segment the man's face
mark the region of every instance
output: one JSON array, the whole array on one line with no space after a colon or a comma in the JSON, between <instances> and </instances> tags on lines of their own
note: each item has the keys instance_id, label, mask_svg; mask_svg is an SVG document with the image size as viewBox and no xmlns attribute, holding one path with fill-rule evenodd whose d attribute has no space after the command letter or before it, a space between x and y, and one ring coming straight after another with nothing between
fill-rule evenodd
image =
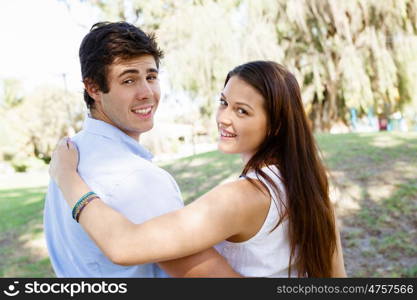
<instances>
[{"instance_id":1,"label":"man's face","mask_svg":"<svg viewBox=\"0 0 417 300\"><path fill-rule=\"evenodd\" d=\"M153 118L157 108L160 98L160 89L158 75L158 70L153 56L149 55L143 55L138 57L126 60L117 60L110 65L108 71L107 80L109 88L109 92L105 93L98 91L92 96L95 100L95 107L92 112L94 118L99 119L117 127L131 137L138 140L141 133L148 131L153 127Z\"/></svg>"}]
</instances>

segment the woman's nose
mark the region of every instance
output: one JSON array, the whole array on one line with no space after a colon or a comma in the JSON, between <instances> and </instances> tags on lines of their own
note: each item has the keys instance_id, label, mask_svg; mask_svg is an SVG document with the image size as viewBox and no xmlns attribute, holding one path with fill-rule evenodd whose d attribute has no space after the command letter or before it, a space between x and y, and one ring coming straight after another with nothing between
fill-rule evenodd
<instances>
[{"instance_id":1,"label":"woman's nose","mask_svg":"<svg viewBox=\"0 0 417 300\"><path fill-rule=\"evenodd\" d=\"M229 109L227 107L225 108L219 108L217 112L216 119L217 123L222 125L224 126L228 126L232 123Z\"/></svg>"}]
</instances>

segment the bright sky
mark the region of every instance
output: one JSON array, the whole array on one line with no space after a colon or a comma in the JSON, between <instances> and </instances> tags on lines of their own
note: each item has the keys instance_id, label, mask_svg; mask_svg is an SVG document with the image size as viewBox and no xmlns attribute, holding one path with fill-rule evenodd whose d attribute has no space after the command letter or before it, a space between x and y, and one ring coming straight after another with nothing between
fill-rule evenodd
<instances>
[{"instance_id":1,"label":"bright sky","mask_svg":"<svg viewBox=\"0 0 417 300\"><path fill-rule=\"evenodd\" d=\"M64 73L66 78L67 87L71 90L81 91L80 77L80 70L78 56L78 48L83 37L88 31L90 26L96 21L92 9L85 5L78 4L79 0L71 0L77 5L71 14L65 4L57 0L0 0L0 80L7 78L15 78L23 81L26 92L43 83L53 84L64 87Z\"/></svg>"},{"instance_id":2,"label":"bright sky","mask_svg":"<svg viewBox=\"0 0 417 300\"><path fill-rule=\"evenodd\" d=\"M2 81L7 78L18 79L23 85L22 96L26 96L37 87L43 84L54 85L79 93L83 91L78 53L79 47L82 40L94 23L101 21L98 10L90 6L87 1L71 0L71 12L62 1L56 0L0 0L0 103L2 99ZM172 93L169 88L167 73L162 69L160 75L162 96ZM172 108L166 105L167 113L172 114ZM173 97L181 97L182 100L186 99L185 95L177 96L173 93ZM158 114L162 116L162 107Z\"/></svg>"}]
</instances>

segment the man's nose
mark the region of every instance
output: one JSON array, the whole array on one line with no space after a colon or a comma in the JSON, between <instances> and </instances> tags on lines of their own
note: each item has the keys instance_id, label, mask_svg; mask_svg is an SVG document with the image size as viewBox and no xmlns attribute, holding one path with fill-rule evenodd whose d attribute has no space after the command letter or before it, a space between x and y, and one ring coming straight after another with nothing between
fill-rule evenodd
<instances>
[{"instance_id":1,"label":"man's nose","mask_svg":"<svg viewBox=\"0 0 417 300\"><path fill-rule=\"evenodd\" d=\"M145 99L151 98L153 96L153 92L152 88L149 83L145 80L142 80L138 86L136 94L136 98L140 100Z\"/></svg>"}]
</instances>

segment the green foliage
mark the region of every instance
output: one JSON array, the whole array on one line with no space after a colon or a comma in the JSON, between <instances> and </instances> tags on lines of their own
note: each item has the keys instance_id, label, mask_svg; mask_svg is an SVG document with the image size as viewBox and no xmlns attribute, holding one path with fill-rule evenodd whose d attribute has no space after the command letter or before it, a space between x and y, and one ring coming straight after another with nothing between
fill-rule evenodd
<instances>
[{"instance_id":1,"label":"green foliage","mask_svg":"<svg viewBox=\"0 0 417 300\"><path fill-rule=\"evenodd\" d=\"M27 165L23 164L17 164L13 163L12 165L16 172L26 172L26 171L28 167Z\"/></svg>"},{"instance_id":2,"label":"green foliage","mask_svg":"<svg viewBox=\"0 0 417 300\"><path fill-rule=\"evenodd\" d=\"M21 92L21 83L18 79L14 78L7 78L3 80L3 105L7 108L15 107L21 103L23 99Z\"/></svg>"},{"instance_id":3,"label":"green foliage","mask_svg":"<svg viewBox=\"0 0 417 300\"><path fill-rule=\"evenodd\" d=\"M167 70L173 90L184 91L199 104L201 116L209 118L213 111L213 98L221 90L227 72L237 65L250 60L263 59L275 60L286 66L295 74L302 86L304 103L315 129L326 132L337 122L349 123L349 109L353 108L365 115L370 109L377 114L383 113L387 115L397 111L417 110L417 19L417 5L415 0L391 0L387 1L359 0L336 2L332 0L287 0L167 1L110 1L100 0L93 3L103 13L103 17L109 20L125 20L135 23L148 31L154 31L166 55L162 66Z\"/></svg>"},{"instance_id":4,"label":"green foliage","mask_svg":"<svg viewBox=\"0 0 417 300\"><path fill-rule=\"evenodd\" d=\"M10 153L4 153L3 156L3 160L7 162L7 161L11 161L12 160L14 155Z\"/></svg>"},{"instance_id":5,"label":"green foliage","mask_svg":"<svg viewBox=\"0 0 417 300\"><path fill-rule=\"evenodd\" d=\"M22 169L21 162L28 157L36 157L45 161L49 162L51 154L59 138L73 133L81 128L82 122L84 115L84 104L81 98L75 94L67 92L62 89L51 86L38 87L36 91L24 98L19 105L4 111L0 126L4 128L4 132L0 139L1 143L0 150L4 153L14 155L15 167Z\"/></svg>"}]
</instances>

